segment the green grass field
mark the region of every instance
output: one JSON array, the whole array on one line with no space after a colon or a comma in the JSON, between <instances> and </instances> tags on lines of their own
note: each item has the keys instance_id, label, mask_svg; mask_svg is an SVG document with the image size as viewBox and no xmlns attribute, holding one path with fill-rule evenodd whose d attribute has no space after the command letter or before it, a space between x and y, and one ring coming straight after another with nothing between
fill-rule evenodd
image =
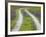
<instances>
[{"instance_id":1,"label":"green grass field","mask_svg":"<svg viewBox=\"0 0 46 37\"><path fill-rule=\"evenodd\" d=\"M24 19L21 28L20 28L20 31L31 31L32 30L34 31L34 30L37 30L36 26L34 25L33 19L29 16L28 15L26 16L26 14L23 19ZM15 12L16 15L13 17L13 16L11 16L11 31L15 26L16 25L16 22L18 18L18 10L19 10L19 8L24 8L24 7L16 7L16 6L11 6L11 12L13 12L14 13ZM41 12L41 7L34 7L34 6L33 7L28 7L29 8L28 11L29 11L33 14L40 20L40 16L37 16L35 14L37 14ZM21 12L23 13L24 11ZM12 11L12 10L14 10ZM13 11L15 11L13 12ZM26 7L27 8L27 7ZM24 14L23 15L24 15Z\"/></svg>"}]
</instances>

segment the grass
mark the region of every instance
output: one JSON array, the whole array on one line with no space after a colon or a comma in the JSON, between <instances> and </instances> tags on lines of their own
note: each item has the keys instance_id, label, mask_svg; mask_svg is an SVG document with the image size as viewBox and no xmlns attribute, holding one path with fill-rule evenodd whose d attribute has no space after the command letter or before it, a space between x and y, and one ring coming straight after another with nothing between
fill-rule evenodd
<instances>
[{"instance_id":1,"label":"grass","mask_svg":"<svg viewBox=\"0 0 46 37\"><path fill-rule=\"evenodd\" d=\"M23 22L22 27L21 25L20 31L31 31L34 30L32 31L36 30L37 30L37 29L33 21L32 22L33 19L29 16L24 16L23 20L24 18ZM20 7L11 6L12 10L15 10L16 14L16 18L15 16L12 20L11 18L11 30L15 27L16 23L17 20L19 15L18 16L18 11ZM41 12L41 8L39 7L29 7L31 8L27 10L33 13L31 14L35 13L36 13L36 14ZM37 15L37 19L38 18L40 19L40 15L39 17ZM22 12L24 12L23 10ZM12 16L11 15L11 17L12 17Z\"/></svg>"},{"instance_id":2,"label":"grass","mask_svg":"<svg viewBox=\"0 0 46 37\"><path fill-rule=\"evenodd\" d=\"M24 16L23 24L22 25L20 30L23 31L25 31L36 30L36 28L33 23L32 18L31 20L30 16Z\"/></svg>"}]
</instances>

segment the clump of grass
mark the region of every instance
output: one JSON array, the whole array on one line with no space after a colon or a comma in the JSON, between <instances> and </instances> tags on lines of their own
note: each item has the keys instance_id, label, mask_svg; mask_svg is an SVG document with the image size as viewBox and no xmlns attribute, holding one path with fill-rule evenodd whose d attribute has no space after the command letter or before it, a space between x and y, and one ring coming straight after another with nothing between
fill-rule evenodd
<instances>
[{"instance_id":1,"label":"clump of grass","mask_svg":"<svg viewBox=\"0 0 46 37\"><path fill-rule=\"evenodd\" d=\"M25 31L36 30L36 26L34 26L34 24L32 20L34 20L30 18L32 17L28 16L24 16L23 20L24 18L23 22L22 27L21 25L20 31Z\"/></svg>"}]
</instances>

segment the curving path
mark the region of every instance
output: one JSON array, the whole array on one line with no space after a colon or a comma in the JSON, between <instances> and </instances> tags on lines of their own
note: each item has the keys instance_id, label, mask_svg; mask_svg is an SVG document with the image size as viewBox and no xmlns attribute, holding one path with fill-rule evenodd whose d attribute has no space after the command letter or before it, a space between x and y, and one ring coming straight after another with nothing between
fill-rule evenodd
<instances>
[{"instance_id":1,"label":"curving path","mask_svg":"<svg viewBox=\"0 0 46 37\"><path fill-rule=\"evenodd\" d=\"M15 29L14 27L13 31L19 31L23 21L23 16L21 12L22 9L20 7L18 14L19 12L19 16L17 21L16 24ZM33 20L38 30L40 30L40 24L38 19L26 9L24 9L27 14L31 17L32 17Z\"/></svg>"},{"instance_id":2,"label":"curving path","mask_svg":"<svg viewBox=\"0 0 46 37\"><path fill-rule=\"evenodd\" d=\"M19 12L19 16L14 29L12 30L15 31L19 31L23 21L23 16L21 12L22 8L21 10L20 8L18 14Z\"/></svg>"},{"instance_id":3,"label":"curving path","mask_svg":"<svg viewBox=\"0 0 46 37\"><path fill-rule=\"evenodd\" d=\"M31 15L31 11L30 13L26 8L25 11L30 17L32 17L33 20L38 30L42 29L40 27L40 25L39 21L32 13Z\"/></svg>"}]
</instances>

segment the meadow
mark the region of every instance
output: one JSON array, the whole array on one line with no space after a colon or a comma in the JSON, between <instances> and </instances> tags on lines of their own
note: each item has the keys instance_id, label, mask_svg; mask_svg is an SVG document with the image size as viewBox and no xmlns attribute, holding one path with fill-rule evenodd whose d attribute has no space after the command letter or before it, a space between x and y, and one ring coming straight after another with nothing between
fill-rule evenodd
<instances>
[{"instance_id":1,"label":"meadow","mask_svg":"<svg viewBox=\"0 0 46 37\"><path fill-rule=\"evenodd\" d=\"M17 11L21 8L27 8L27 10L37 17L39 21L40 24L41 16L41 7L33 6L27 7L15 6L11 6L11 25L10 23L11 27L11 30L14 29L14 28L16 24L16 22L18 18L19 14L17 13L20 11ZM24 12L24 9L21 11L24 17L23 18L23 22L21 27L19 31L31 31L34 30L32 31L36 30L37 30L37 29L34 23L32 18L27 14Z\"/></svg>"}]
</instances>

